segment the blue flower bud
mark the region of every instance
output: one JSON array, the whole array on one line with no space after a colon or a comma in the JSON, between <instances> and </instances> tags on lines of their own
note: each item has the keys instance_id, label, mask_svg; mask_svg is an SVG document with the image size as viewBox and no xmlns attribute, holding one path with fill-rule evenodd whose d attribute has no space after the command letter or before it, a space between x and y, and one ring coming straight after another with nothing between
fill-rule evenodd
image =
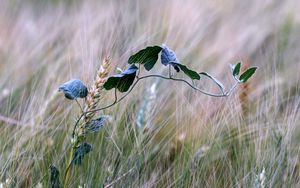
<instances>
[{"instance_id":1,"label":"blue flower bud","mask_svg":"<svg viewBox=\"0 0 300 188\"><path fill-rule=\"evenodd\" d=\"M110 118L109 116L102 116L96 119L91 120L86 126L85 128L89 131L93 133L96 132L98 132L105 124Z\"/></svg>"},{"instance_id":2,"label":"blue flower bud","mask_svg":"<svg viewBox=\"0 0 300 188\"><path fill-rule=\"evenodd\" d=\"M178 66L173 64L174 62L178 63L178 60L176 55L174 51L170 49L167 45L163 44L162 45L161 59L161 63L166 66L168 65L172 65L177 72L181 71L180 70Z\"/></svg>"},{"instance_id":3,"label":"blue flower bud","mask_svg":"<svg viewBox=\"0 0 300 188\"><path fill-rule=\"evenodd\" d=\"M77 98L85 98L87 96L88 92L88 90L86 86L78 79L73 79L65 83L60 86L58 91L63 92L65 95L65 97L71 100L73 100Z\"/></svg>"}]
</instances>

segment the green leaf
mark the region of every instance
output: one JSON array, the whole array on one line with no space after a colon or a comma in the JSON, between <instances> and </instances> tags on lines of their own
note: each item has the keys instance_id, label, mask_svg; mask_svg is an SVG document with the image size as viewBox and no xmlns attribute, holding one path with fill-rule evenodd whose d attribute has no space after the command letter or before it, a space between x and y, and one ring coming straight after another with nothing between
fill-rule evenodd
<instances>
[{"instance_id":1,"label":"green leaf","mask_svg":"<svg viewBox=\"0 0 300 188\"><path fill-rule=\"evenodd\" d=\"M180 69L181 70L188 76L192 79L200 80L200 75L195 71L190 69L186 66L182 64L174 62L169 63L174 66L178 66Z\"/></svg>"},{"instance_id":2,"label":"green leaf","mask_svg":"<svg viewBox=\"0 0 300 188\"><path fill-rule=\"evenodd\" d=\"M128 59L128 64L143 64L146 70L148 71L152 69L157 61L158 57L158 55L161 51L163 49L159 46L152 46L148 47L139 51L133 55Z\"/></svg>"},{"instance_id":3,"label":"green leaf","mask_svg":"<svg viewBox=\"0 0 300 188\"><path fill-rule=\"evenodd\" d=\"M81 144L76 148L74 157L72 161L72 164L79 165L81 165L83 159L85 155L89 153L91 150L92 152L92 145L88 143L85 142Z\"/></svg>"},{"instance_id":4,"label":"green leaf","mask_svg":"<svg viewBox=\"0 0 300 188\"><path fill-rule=\"evenodd\" d=\"M59 178L59 171L54 165L50 165L49 167L50 175L50 187L54 188L58 188L61 187L61 186Z\"/></svg>"},{"instance_id":5,"label":"green leaf","mask_svg":"<svg viewBox=\"0 0 300 188\"><path fill-rule=\"evenodd\" d=\"M239 75L241 66L241 63L240 62L236 64L233 69L233 74L232 72L233 76L235 76Z\"/></svg>"},{"instance_id":6,"label":"green leaf","mask_svg":"<svg viewBox=\"0 0 300 188\"><path fill-rule=\"evenodd\" d=\"M109 77L103 86L106 90L109 90L115 88L119 90L120 92L124 92L128 91L130 87L133 83L136 75L136 71L138 70L138 66L137 68L134 64L132 65L130 65L129 68L122 72L122 73Z\"/></svg>"},{"instance_id":7,"label":"green leaf","mask_svg":"<svg viewBox=\"0 0 300 188\"><path fill-rule=\"evenodd\" d=\"M239 78L240 81L245 83L255 72L257 69L257 67L252 67L248 69L247 69Z\"/></svg>"}]
</instances>

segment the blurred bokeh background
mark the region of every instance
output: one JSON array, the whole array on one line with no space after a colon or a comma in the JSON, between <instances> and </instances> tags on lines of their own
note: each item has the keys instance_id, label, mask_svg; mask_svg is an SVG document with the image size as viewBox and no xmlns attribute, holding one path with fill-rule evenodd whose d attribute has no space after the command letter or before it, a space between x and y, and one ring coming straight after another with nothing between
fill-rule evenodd
<instances>
[{"instance_id":1,"label":"blurred bokeh background","mask_svg":"<svg viewBox=\"0 0 300 188\"><path fill-rule=\"evenodd\" d=\"M63 176L70 147L70 134L75 121L80 112L75 103L67 100L58 91L58 86L71 78L78 78L91 85L104 57L110 56L112 60L111 75L115 73L115 67L125 68L129 56L148 45L158 45L165 43L175 51L182 62L199 71L207 71L223 82L228 89L233 82L228 65L242 60L244 66L259 66L258 71L248 83L240 87L228 98L213 98L194 92L185 85L164 80L152 79L141 82L127 99L102 113L111 115L113 120L99 133L88 138L94 149L87 157L83 165L73 173L70 187L98 187L111 182L134 167L130 174L117 182L116 187L263 187L300 187L300 118L299 114L300 60L300 0L257 0L249 1L227 0L204 1L190 0L153 0L149 1L127 0L122 1L114 0L84 1L0 0L0 182L15 187L44 187L48 186L50 164L57 166ZM111 92L103 91L100 106L108 105L113 99ZM202 79L198 84L206 90L213 92L218 91L208 80ZM166 69L162 66L158 66L153 72L164 74ZM266 179L261 183L260 175Z\"/></svg>"}]
</instances>

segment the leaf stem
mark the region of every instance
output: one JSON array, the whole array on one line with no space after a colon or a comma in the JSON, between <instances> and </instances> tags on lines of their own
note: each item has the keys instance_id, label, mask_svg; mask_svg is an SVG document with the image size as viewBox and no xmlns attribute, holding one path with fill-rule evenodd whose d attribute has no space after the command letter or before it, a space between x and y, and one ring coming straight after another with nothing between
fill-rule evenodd
<instances>
[{"instance_id":1,"label":"leaf stem","mask_svg":"<svg viewBox=\"0 0 300 188\"><path fill-rule=\"evenodd\" d=\"M200 72L202 73L198 73L205 76L211 80L217 85L219 89L222 93L222 94L226 94L224 92L224 87L222 83L215 78L209 74L205 72Z\"/></svg>"},{"instance_id":2,"label":"leaf stem","mask_svg":"<svg viewBox=\"0 0 300 188\"><path fill-rule=\"evenodd\" d=\"M231 87L229 91L224 94L224 95L229 96L240 83L239 81L236 81L234 85Z\"/></svg>"},{"instance_id":3,"label":"leaf stem","mask_svg":"<svg viewBox=\"0 0 300 188\"><path fill-rule=\"evenodd\" d=\"M172 78L171 65L169 63L169 70L168 71L170 80Z\"/></svg>"},{"instance_id":4,"label":"leaf stem","mask_svg":"<svg viewBox=\"0 0 300 188\"><path fill-rule=\"evenodd\" d=\"M82 113L84 112L83 108L82 107L76 97L75 100L79 107Z\"/></svg>"}]
</instances>

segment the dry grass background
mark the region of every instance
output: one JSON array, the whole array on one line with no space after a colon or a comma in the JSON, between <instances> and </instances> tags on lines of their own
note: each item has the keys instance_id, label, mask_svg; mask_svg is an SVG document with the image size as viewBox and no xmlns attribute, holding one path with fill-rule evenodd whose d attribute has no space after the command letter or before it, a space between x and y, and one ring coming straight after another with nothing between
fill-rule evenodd
<instances>
[{"instance_id":1,"label":"dry grass background","mask_svg":"<svg viewBox=\"0 0 300 188\"><path fill-rule=\"evenodd\" d=\"M300 4L297 0L213 1L198 1L194 0L180 1L128 1L43 1L33 0L24 2L20 0L10 1L0 0L0 183L10 179L12 187L26 187L47 186L49 175L48 168L51 163L60 168L62 174L66 164L72 126L79 111L76 104L66 100L57 91L58 85L72 78L78 78L91 85L103 58L107 55L111 55L113 66L124 68L128 57L137 50L149 45L165 43L175 50L181 61L200 71L206 71L222 80L228 88L231 83L228 64L242 61L250 66L258 66L259 70L247 85L238 89L234 94L227 98L211 98L192 91L186 85L153 79L142 82L126 100L105 112L113 117L113 121L100 134L91 136L88 140L94 147L82 166L73 174L70 186L100 187L106 182L110 182L133 168L132 172L117 183L114 187L251 187L255 186L278 187L300 187L300 119L299 115L300 47ZM214 87L203 79L199 84L211 91L217 91ZM108 91L101 101L103 106L113 99ZM259 176L265 168L265 182L259 182ZM164 72L159 66L154 72ZM148 131L143 133L145 126Z\"/></svg>"}]
</instances>

